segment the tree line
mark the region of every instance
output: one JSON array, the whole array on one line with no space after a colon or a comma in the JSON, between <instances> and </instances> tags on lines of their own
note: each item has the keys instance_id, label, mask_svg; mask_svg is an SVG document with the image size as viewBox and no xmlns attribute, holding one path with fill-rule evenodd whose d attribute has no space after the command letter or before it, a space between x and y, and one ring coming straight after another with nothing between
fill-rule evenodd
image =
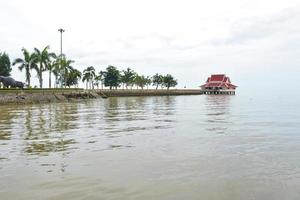
<instances>
[{"instance_id":1,"label":"tree line","mask_svg":"<svg viewBox=\"0 0 300 200\"><path fill-rule=\"evenodd\" d=\"M54 75L54 88L73 87L78 87L78 85L81 80L86 84L86 89L91 89L109 87L109 89L118 89L116 88L129 89L137 88L143 89L148 88L153 85L156 89L161 88L166 88L168 89L177 85L177 81L171 74L163 75L157 74L150 76L141 75L130 68L123 70L119 70L117 67L109 65L106 70L97 72L93 66L89 66L81 72L72 66L74 61L69 59L64 55L57 55L53 52L49 51L51 47L47 46L41 50L34 48L33 53L22 47L22 58L16 58L11 64L8 54L0 52L0 75L9 77L12 69L11 66L17 66L20 71L25 72L25 78L28 89L31 87L31 83L32 69L36 72L38 79L40 88L43 88L43 72L49 71L49 88L53 86L52 75Z\"/></svg>"}]
</instances>

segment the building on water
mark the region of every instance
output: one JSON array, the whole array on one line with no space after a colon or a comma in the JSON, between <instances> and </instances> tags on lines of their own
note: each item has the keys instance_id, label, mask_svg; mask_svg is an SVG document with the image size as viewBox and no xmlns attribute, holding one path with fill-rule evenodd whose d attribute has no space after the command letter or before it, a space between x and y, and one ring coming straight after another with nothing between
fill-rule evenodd
<instances>
[{"instance_id":1,"label":"building on water","mask_svg":"<svg viewBox=\"0 0 300 200\"><path fill-rule=\"evenodd\" d=\"M212 76L208 78L205 84L200 86L202 91L203 91L203 94L223 94L234 95L235 93L235 89L238 87L231 83L230 78L228 77L224 74L213 74L215 75L210 75Z\"/></svg>"}]
</instances>

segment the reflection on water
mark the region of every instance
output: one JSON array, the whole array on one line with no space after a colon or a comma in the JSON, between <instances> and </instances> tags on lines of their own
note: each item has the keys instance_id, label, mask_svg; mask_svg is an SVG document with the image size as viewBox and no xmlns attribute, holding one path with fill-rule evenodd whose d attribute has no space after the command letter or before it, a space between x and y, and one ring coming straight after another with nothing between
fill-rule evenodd
<instances>
[{"instance_id":1,"label":"reflection on water","mask_svg":"<svg viewBox=\"0 0 300 200\"><path fill-rule=\"evenodd\" d=\"M78 102L46 104L0 106L0 199L200 199L299 199L300 177L300 138L299 112L292 108L298 106L289 102L261 99L254 103L252 99L236 96L171 96L167 97L135 97L102 99Z\"/></svg>"},{"instance_id":2,"label":"reflection on water","mask_svg":"<svg viewBox=\"0 0 300 200\"><path fill-rule=\"evenodd\" d=\"M25 105L25 109L20 114L25 120L24 124L24 128L21 128L26 132L22 133L24 142L25 142L24 148L26 153L31 154L40 154L42 155L51 152L62 151L66 150L69 145L76 142L73 138L68 139L65 137L63 132L72 130L77 128L76 120L78 120L77 104L60 104L59 107L54 104L42 104L44 105L26 106Z\"/></svg>"},{"instance_id":3,"label":"reflection on water","mask_svg":"<svg viewBox=\"0 0 300 200\"><path fill-rule=\"evenodd\" d=\"M233 96L224 95L220 95L214 96L208 95L204 97L206 98L205 105L205 109L207 117L206 121L209 126L207 130L213 133L225 134L227 130L228 124L231 121L230 116L230 100Z\"/></svg>"}]
</instances>

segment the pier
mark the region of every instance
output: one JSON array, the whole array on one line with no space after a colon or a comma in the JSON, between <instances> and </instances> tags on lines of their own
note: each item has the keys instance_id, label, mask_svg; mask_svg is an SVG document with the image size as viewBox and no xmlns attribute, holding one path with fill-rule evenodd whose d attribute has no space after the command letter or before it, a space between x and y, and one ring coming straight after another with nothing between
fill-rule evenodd
<instances>
[{"instance_id":1,"label":"pier","mask_svg":"<svg viewBox=\"0 0 300 200\"><path fill-rule=\"evenodd\" d=\"M202 90L202 93L206 95L235 95L235 90Z\"/></svg>"}]
</instances>

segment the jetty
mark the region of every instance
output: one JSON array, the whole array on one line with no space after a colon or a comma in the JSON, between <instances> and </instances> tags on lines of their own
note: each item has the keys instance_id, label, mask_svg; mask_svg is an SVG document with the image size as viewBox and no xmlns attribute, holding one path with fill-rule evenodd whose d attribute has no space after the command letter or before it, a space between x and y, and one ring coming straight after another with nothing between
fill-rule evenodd
<instances>
[{"instance_id":1,"label":"jetty","mask_svg":"<svg viewBox=\"0 0 300 200\"><path fill-rule=\"evenodd\" d=\"M97 90L97 89L92 91L96 92L99 95L105 97L114 97L143 96L167 96L186 95L199 95L203 94L203 91L199 89L168 89L170 90L164 89L138 89L111 89L113 90L105 89L101 89Z\"/></svg>"}]
</instances>

